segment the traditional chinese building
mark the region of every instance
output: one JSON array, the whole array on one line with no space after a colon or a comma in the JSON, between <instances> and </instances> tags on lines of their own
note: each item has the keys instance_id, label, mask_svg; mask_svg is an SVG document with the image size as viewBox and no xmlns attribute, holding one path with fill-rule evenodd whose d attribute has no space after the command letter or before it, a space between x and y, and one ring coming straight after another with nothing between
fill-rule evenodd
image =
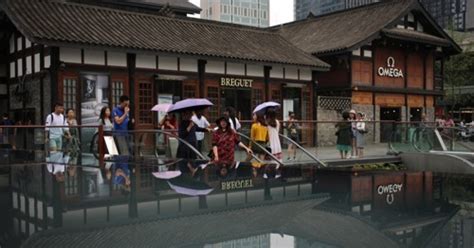
<instances>
[{"instance_id":1,"label":"traditional chinese building","mask_svg":"<svg viewBox=\"0 0 474 248\"><path fill-rule=\"evenodd\" d=\"M150 111L153 105L193 97L206 97L216 104L209 112L210 121L216 119L228 105L236 107L240 118L249 120L253 107L266 100L280 101L290 91L298 104L298 108L304 119L313 120L313 85L315 72L329 70L329 65L295 46L276 33L269 30L191 18L182 15L198 11L183 6L142 4L122 2L116 4L110 1L22 0L6 0L1 2L2 17L1 46L3 75L8 97L7 110L19 119L26 117L36 124L42 123L44 118L51 110L51 105L57 101L63 102L66 108L76 109L79 124L96 124L100 110L104 105L115 106L121 94L130 95L136 128L153 128L157 121L157 116Z\"/></svg>"},{"instance_id":2,"label":"traditional chinese building","mask_svg":"<svg viewBox=\"0 0 474 248\"><path fill-rule=\"evenodd\" d=\"M341 110L351 106L358 111L365 112L370 119L375 120L418 121L424 111L430 120L434 120L434 107L438 96L443 96L443 62L448 56L461 52L460 48L437 24L417 0L400 0L396 1L386 1L317 17L311 16L304 20L292 22L273 29L301 49L323 60L331 65L331 71L320 73L317 77L317 94L321 97L317 108L324 108L325 96L338 96L342 102L333 104L332 109ZM384 137L384 127L380 128L374 126L375 141L382 132L381 141L388 141L389 137ZM328 119L322 110L317 116L318 120Z\"/></svg>"}]
</instances>

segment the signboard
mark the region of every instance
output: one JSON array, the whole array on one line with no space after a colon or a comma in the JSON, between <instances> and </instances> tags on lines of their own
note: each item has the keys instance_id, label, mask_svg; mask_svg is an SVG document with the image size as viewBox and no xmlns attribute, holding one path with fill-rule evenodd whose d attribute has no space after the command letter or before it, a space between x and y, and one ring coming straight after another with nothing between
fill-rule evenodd
<instances>
[{"instance_id":1,"label":"signboard","mask_svg":"<svg viewBox=\"0 0 474 248\"><path fill-rule=\"evenodd\" d=\"M221 190L223 191L227 191L244 189L253 188L254 186L252 178L249 178L245 179L238 179L234 180L226 181L221 182Z\"/></svg>"},{"instance_id":2,"label":"signboard","mask_svg":"<svg viewBox=\"0 0 474 248\"><path fill-rule=\"evenodd\" d=\"M385 200L388 205L392 205L394 203L395 199L395 194L396 194L402 191L403 184L402 184L392 183L394 184L380 185L377 188L377 194L381 196L384 196Z\"/></svg>"},{"instance_id":3,"label":"signboard","mask_svg":"<svg viewBox=\"0 0 474 248\"><path fill-rule=\"evenodd\" d=\"M387 59L387 63L386 67L381 66L381 67L378 68L377 72L379 76L383 77L398 78L402 78L404 77L402 69L396 68L396 63L394 58L392 57L388 57Z\"/></svg>"},{"instance_id":4,"label":"signboard","mask_svg":"<svg viewBox=\"0 0 474 248\"><path fill-rule=\"evenodd\" d=\"M226 87L245 88L252 88L253 79L234 78L222 77L220 80L220 86L222 87Z\"/></svg>"}]
</instances>

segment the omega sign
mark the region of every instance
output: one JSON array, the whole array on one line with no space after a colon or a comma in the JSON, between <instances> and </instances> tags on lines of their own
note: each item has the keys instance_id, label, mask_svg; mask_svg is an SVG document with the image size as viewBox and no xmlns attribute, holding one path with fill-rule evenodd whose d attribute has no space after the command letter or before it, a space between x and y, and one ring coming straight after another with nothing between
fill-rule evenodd
<instances>
[{"instance_id":1,"label":"omega sign","mask_svg":"<svg viewBox=\"0 0 474 248\"><path fill-rule=\"evenodd\" d=\"M248 88L252 88L253 79L232 78L223 77L222 77L220 81L220 86L223 87L229 87Z\"/></svg>"},{"instance_id":2,"label":"omega sign","mask_svg":"<svg viewBox=\"0 0 474 248\"><path fill-rule=\"evenodd\" d=\"M402 78L404 77L402 69L395 68L395 59L392 57L388 57L387 60L387 67L379 67L378 70L378 75L384 77L398 78Z\"/></svg>"},{"instance_id":3,"label":"omega sign","mask_svg":"<svg viewBox=\"0 0 474 248\"><path fill-rule=\"evenodd\" d=\"M395 199L394 197L395 193L401 192L403 184L389 184L387 185L381 185L377 187L377 191L378 195L386 195L386 203L390 205L393 204L393 203Z\"/></svg>"}]
</instances>

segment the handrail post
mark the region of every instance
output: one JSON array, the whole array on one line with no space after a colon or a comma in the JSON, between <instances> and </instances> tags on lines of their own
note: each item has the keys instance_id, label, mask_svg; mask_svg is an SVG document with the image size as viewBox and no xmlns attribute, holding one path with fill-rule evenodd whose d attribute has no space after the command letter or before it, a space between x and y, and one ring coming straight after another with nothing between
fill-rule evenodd
<instances>
[{"instance_id":1,"label":"handrail post","mask_svg":"<svg viewBox=\"0 0 474 248\"><path fill-rule=\"evenodd\" d=\"M105 147L104 146L104 130L102 125L101 124L98 128L98 141L99 159L99 165L101 168L104 164Z\"/></svg>"},{"instance_id":2,"label":"handrail post","mask_svg":"<svg viewBox=\"0 0 474 248\"><path fill-rule=\"evenodd\" d=\"M455 135L455 128L451 128L450 130L451 130L450 134L451 132L451 135L450 150L453 151L454 151Z\"/></svg>"}]
</instances>

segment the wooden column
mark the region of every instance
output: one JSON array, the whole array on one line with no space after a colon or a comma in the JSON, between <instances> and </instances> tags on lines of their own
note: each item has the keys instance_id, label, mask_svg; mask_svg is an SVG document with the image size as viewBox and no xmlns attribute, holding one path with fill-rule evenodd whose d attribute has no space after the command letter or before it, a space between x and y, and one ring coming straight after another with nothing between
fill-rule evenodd
<instances>
[{"instance_id":1,"label":"wooden column","mask_svg":"<svg viewBox=\"0 0 474 248\"><path fill-rule=\"evenodd\" d=\"M198 60L198 69L199 87L199 97L204 98L205 96L205 70L207 62L206 60Z\"/></svg>"},{"instance_id":2,"label":"wooden column","mask_svg":"<svg viewBox=\"0 0 474 248\"><path fill-rule=\"evenodd\" d=\"M407 89L408 87L408 70L407 72L408 66L408 56L406 51L405 50L404 57L404 73L405 71L404 80L404 88ZM404 94L405 108L405 121L408 122L409 120L409 112L408 101L408 97L407 93Z\"/></svg>"},{"instance_id":3,"label":"wooden column","mask_svg":"<svg viewBox=\"0 0 474 248\"><path fill-rule=\"evenodd\" d=\"M130 120L135 117L135 113L136 109L134 108L135 104L135 89L136 69L136 55L134 54L128 53L127 56L127 64L128 74L129 88L130 108L133 111L130 111Z\"/></svg>"},{"instance_id":4,"label":"wooden column","mask_svg":"<svg viewBox=\"0 0 474 248\"><path fill-rule=\"evenodd\" d=\"M265 97L264 96L265 101L269 101L270 97L270 86L269 88L270 80L270 72L272 68L271 66L264 66L264 81Z\"/></svg>"},{"instance_id":5,"label":"wooden column","mask_svg":"<svg viewBox=\"0 0 474 248\"><path fill-rule=\"evenodd\" d=\"M58 74L59 70L60 63L59 54L59 48L57 47L51 47L50 54L51 64L50 62L51 92L51 100L52 100L51 104L53 107L55 103L59 101L58 96L59 89L58 88L59 82L58 84L59 76ZM44 60L44 57L41 59Z\"/></svg>"}]
</instances>

